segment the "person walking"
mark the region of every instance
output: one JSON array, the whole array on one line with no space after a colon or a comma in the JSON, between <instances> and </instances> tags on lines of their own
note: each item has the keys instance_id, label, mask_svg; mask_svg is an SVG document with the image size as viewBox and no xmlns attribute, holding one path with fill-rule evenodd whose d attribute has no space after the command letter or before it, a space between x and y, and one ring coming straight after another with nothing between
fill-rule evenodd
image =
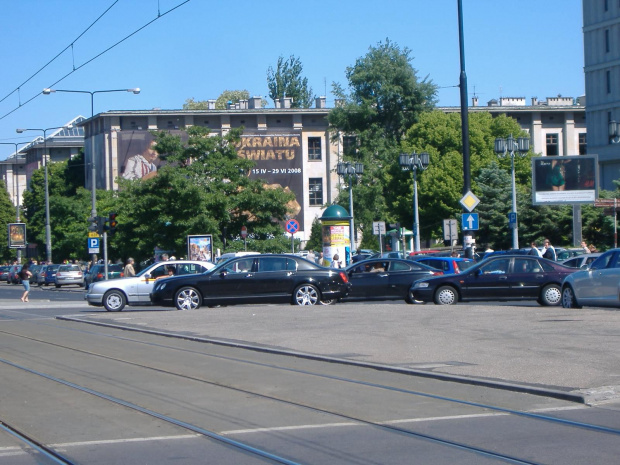
<instances>
[{"instance_id":1,"label":"person walking","mask_svg":"<svg viewBox=\"0 0 620 465\"><path fill-rule=\"evenodd\" d=\"M588 254L592 252L591 251L588 246L586 242L587 241L581 241L581 247L584 253Z\"/></svg>"},{"instance_id":2,"label":"person walking","mask_svg":"<svg viewBox=\"0 0 620 465\"><path fill-rule=\"evenodd\" d=\"M528 255L534 255L532 256L542 257L542 254L540 250L539 250L535 241L534 241L532 242L531 243L531 248L529 252L528 251Z\"/></svg>"},{"instance_id":3,"label":"person walking","mask_svg":"<svg viewBox=\"0 0 620 465\"><path fill-rule=\"evenodd\" d=\"M21 298L21 302L28 302L28 296L30 289L30 281L29 281L32 276L32 274L29 269L29 265L25 264L20 271L20 275L24 289L24 292Z\"/></svg>"},{"instance_id":4,"label":"person walking","mask_svg":"<svg viewBox=\"0 0 620 465\"><path fill-rule=\"evenodd\" d=\"M556 261L557 257L555 249L551 244L549 240L550 239L545 239L544 244L544 250L542 256L547 259L554 261Z\"/></svg>"},{"instance_id":5,"label":"person walking","mask_svg":"<svg viewBox=\"0 0 620 465\"><path fill-rule=\"evenodd\" d=\"M135 270L133 266L134 262L134 259L130 257L130 258L127 259L126 265L124 269L124 277L134 277L135 275Z\"/></svg>"}]
</instances>

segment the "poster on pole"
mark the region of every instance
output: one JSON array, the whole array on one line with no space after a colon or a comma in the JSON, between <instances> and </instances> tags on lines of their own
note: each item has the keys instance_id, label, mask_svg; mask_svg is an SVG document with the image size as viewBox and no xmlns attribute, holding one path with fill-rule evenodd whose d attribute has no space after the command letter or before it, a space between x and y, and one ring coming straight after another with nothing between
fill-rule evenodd
<instances>
[{"instance_id":1,"label":"poster on pole","mask_svg":"<svg viewBox=\"0 0 620 465\"><path fill-rule=\"evenodd\" d=\"M213 262L213 258L212 247L213 243L212 239L212 235L187 235L188 259L202 261Z\"/></svg>"},{"instance_id":2,"label":"poster on pole","mask_svg":"<svg viewBox=\"0 0 620 465\"><path fill-rule=\"evenodd\" d=\"M532 205L555 205L593 203L598 196L598 164L596 155L576 155L572 156L556 156L532 157Z\"/></svg>"},{"instance_id":3,"label":"poster on pole","mask_svg":"<svg viewBox=\"0 0 620 465\"><path fill-rule=\"evenodd\" d=\"M9 248L26 248L26 227L25 223L8 223L8 244Z\"/></svg>"}]
</instances>

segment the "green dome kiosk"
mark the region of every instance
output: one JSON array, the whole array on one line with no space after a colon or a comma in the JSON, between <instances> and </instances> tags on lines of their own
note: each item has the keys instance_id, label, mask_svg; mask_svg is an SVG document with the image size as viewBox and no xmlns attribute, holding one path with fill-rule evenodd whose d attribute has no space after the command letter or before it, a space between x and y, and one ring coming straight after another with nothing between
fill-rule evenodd
<instances>
[{"instance_id":1,"label":"green dome kiosk","mask_svg":"<svg viewBox=\"0 0 620 465\"><path fill-rule=\"evenodd\" d=\"M341 268L347 265L351 262L351 249L350 226L349 220L352 219L348 211L339 205L330 205L324 212L320 219L322 226L322 247L324 259L322 265L337 268Z\"/></svg>"}]
</instances>

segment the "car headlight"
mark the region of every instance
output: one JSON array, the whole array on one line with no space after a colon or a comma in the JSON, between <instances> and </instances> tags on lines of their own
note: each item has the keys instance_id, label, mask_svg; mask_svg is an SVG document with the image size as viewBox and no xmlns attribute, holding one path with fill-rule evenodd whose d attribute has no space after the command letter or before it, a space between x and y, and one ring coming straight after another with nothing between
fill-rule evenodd
<instances>
[{"instance_id":1,"label":"car headlight","mask_svg":"<svg viewBox=\"0 0 620 465\"><path fill-rule=\"evenodd\" d=\"M429 283L427 282L417 282L414 287L419 288L427 288L429 285Z\"/></svg>"}]
</instances>

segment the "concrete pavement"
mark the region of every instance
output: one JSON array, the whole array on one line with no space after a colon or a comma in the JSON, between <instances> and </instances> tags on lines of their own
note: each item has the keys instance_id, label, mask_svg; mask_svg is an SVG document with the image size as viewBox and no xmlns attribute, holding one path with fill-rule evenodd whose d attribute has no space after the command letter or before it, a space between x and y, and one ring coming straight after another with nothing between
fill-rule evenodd
<instances>
[{"instance_id":1,"label":"concrete pavement","mask_svg":"<svg viewBox=\"0 0 620 465\"><path fill-rule=\"evenodd\" d=\"M60 318L189 338L195 338L235 345L247 345L265 350L284 351L352 363L360 363L458 381L537 393L589 403L596 403L620 398L620 310L589 308L573 310L529 304L511 305L468 305L444 306L391 303L338 304L331 306L301 307L286 305L233 306L181 312L170 309L157 311L148 307L127 307L122 313L108 313L101 309L75 303L76 315Z\"/></svg>"}]
</instances>

